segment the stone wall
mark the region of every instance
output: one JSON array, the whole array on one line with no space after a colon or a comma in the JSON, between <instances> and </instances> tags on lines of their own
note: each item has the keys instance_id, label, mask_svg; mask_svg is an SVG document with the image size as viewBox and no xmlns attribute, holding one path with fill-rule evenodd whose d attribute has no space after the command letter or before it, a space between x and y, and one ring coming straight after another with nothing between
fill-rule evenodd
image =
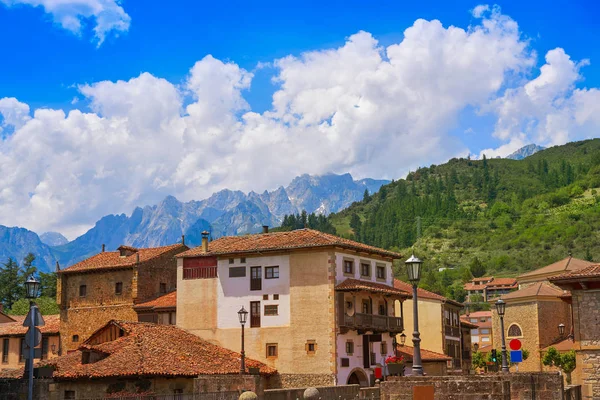
<instances>
[{"instance_id":1,"label":"stone wall","mask_svg":"<svg viewBox=\"0 0 600 400\"><path fill-rule=\"evenodd\" d=\"M14 379L0 379L0 400L20 400L27 397L28 385L28 380ZM36 400L51 400L50 395L49 388L53 381L49 379L35 379L33 398Z\"/></svg>"},{"instance_id":2,"label":"stone wall","mask_svg":"<svg viewBox=\"0 0 600 400\"><path fill-rule=\"evenodd\" d=\"M295 388L318 387L332 386L335 385L335 376L332 374L279 374L270 381L269 387L276 388Z\"/></svg>"},{"instance_id":3,"label":"stone wall","mask_svg":"<svg viewBox=\"0 0 600 400\"><path fill-rule=\"evenodd\" d=\"M200 376L194 380L194 393L211 393L218 392L239 391L237 392L251 391L256 393L261 396L267 385L266 379L258 375L208 375L206 376Z\"/></svg>"},{"instance_id":4,"label":"stone wall","mask_svg":"<svg viewBox=\"0 0 600 400\"><path fill-rule=\"evenodd\" d=\"M575 323L576 361L577 368L573 373L573 383L582 385L582 393L584 399L600 399L600 291L596 290L572 290L573 300L573 315ZM577 350L577 343L580 347Z\"/></svg>"},{"instance_id":5,"label":"stone wall","mask_svg":"<svg viewBox=\"0 0 600 400\"><path fill-rule=\"evenodd\" d=\"M393 377L380 385L380 395L382 400L411 400L415 398L429 398L432 394L434 400L464 400L486 399L490 400L527 399L562 400L563 394L563 383L560 375L549 373L515 373L513 374L501 374L425 377ZM415 397L420 395L425 397Z\"/></svg>"},{"instance_id":6,"label":"stone wall","mask_svg":"<svg viewBox=\"0 0 600 400\"><path fill-rule=\"evenodd\" d=\"M336 386L316 387L319 393L321 399L353 399L358 398L360 389L359 385L345 385L343 386ZM290 400L303 399L303 395L306 388L302 388L278 389L266 390L261 398L265 400Z\"/></svg>"},{"instance_id":7,"label":"stone wall","mask_svg":"<svg viewBox=\"0 0 600 400\"><path fill-rule=\"evenodd\" d=\"M571 331L571 319L570 304L558 299L555 301L542 301L538 302L538 317L540 322L539 327L539 342L540 348L544 348L560 339L558 328L558 324L564 324L566 335Z\"/></svg>"}]
</instances>

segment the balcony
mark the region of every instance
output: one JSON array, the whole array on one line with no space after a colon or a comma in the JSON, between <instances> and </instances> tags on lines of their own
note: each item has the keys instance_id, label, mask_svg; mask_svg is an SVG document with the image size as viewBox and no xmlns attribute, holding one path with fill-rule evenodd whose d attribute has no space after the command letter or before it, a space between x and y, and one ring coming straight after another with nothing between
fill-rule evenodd
<instances>
[{"instance_id":1,"label":"balcony","mask_svg":"<svg viewBox=\"0 0 600 400\"><path fill-rule=\"evenodd\" d=\"M445 325L444 327L445 335L447 336L458 337L456 338L460 337L460 328L455 326Z\"/></svg>"},{"instance_id":2,"label":"balcony","mask_svg":"<svg viewBox=\"0 0 600 400\"><path fill-rule=\"evenodd\" d=\"M387 316L370 314L356 313L352 316L344 314L343 321L340 321L340 326L345 328L368 331L379 332L401 333L404 330L402 318Z\"/></svg>"}]
</instances>

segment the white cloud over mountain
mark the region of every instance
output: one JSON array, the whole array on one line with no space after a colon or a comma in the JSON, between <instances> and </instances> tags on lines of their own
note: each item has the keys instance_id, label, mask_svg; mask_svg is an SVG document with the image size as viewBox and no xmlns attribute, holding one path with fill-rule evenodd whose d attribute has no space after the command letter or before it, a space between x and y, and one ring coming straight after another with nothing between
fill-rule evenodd
<instances>
[{"instance_id":1,"label":"white cloud over mountain","mask_svg":"<svg viewBox=\"0 0 600 400\"><path fill-rule=\"evenodd\" d=\"M536 68L536 55L520 32L516 22L495 8L481 7L473 9L479 23L466 29L442 26L442 22L418 20L405 31L402 42L383 48L371 34L362 31L350 36L342 47L310 52L273 61L277 89L269 112L253 112L243 95L250 87L254 75L232 62L224 62L207 55L193 66L181 86L147 73L126 81L105 81L79 87L80 93L90 104L90 111L33 109L15 99L0 99L0 112L4 117L2 124L15 130L0 143L0 221L40 231L58 230L71 237L106 213L129 212L135 205L155 203L170 193L184 200L202 198L222 188L249 190L272 189L301 173L350 172L356 177L400 177L411 168L469 153L469 149L451 131L457 127L460 113L469 107L498 116L494 134L504 145L495 152L508 155L516 143L554 144L591 136L600 124L600 97L597 89L575 89L583 63L573 63L561 48L550 51L540 72Z\"/></svg>"},{"instance_id":2,"label":"white cloud over mountain","mask_svg":"<svg viewBox=\"0 0 600 400\"><path fill-rule=\"evenodd\" d=\"M27 5L35 7L42 6L45 12L51 15L54 22L63 28L79 35L82 29L82 22L89 20L93 20L94 25L93 29L96 41L99 47L106 38L107 34L112 33L117 34L120 32L125 32L129 29L131 18L119 4L120 0L0 0L0 3L4 3L8 6L23 5Z\"/></svg>"}]
</instances>

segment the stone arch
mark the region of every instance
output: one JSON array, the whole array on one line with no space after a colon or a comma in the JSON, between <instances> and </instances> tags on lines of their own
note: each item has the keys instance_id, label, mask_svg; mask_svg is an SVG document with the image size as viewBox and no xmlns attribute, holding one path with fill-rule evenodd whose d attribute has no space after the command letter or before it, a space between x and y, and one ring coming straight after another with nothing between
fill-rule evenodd
<instances>
[{"instance_id":1,"label":"stone arch","mask_svg":"<svg viewBox=\"0 0 600 400\"><path fill-rule=\"evenodd\" d=\"M362 368L354 368L350 373L347 380L347 384L358 384L362 387L366 387L370 386L369 384L369 380L367 375Z\"/></svg>"},{"instance_id":2,"label":"stone arch","mask_svg":"<svg viewBox=\"0 0 600 400\"><path fill-rule=\"evenodd\" d=\"M513 324L510 324L508 329L507 332L507 337L522 337L523 335L522 333L523 331L519 324L515 323L511 323Z\"/></svg>"}]
</instances>

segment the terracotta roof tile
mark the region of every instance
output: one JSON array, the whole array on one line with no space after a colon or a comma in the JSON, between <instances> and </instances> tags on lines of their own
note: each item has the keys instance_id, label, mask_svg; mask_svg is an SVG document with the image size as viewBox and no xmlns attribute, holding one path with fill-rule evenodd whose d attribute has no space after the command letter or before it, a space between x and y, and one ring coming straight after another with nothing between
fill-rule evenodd
<instances>
[{"instance_id":1,"label":"terracotta roof tile","mask_svg":"<svg viewBox=\"0 0 600 400\"><path fill-rule=\"evenodd\" d=\"M183 251L189 248L181 243L172 245L160 247L139 249L134 253L125 257L121 257L119 251L107 252L102 252L86 259L80 262L62 270L58 273L69 273L94 270L130 267L138 263L138 254L140 263L145 262L163 255L171 251L175 251L179 249Z\"/></svg>"},{"instance_id":2,"label":"terracotta roof tile","mask_svg":"<svg viewBox=\"0 0 600 400\"><path fill-rule=\"evenodd\" d=\"M346 239L333 235L310 229L300 229L291 231L266 233L237 236L224 236L209 243L209 251L204 253L201 246L192 249L178 255L178 257L194 257L246 253L299 249L331 247L336 247L375 254L385 257L396 259L401 258L401 254Z\"/></svg>"},{"instance_id":3,"label":"terracotta roof tile","mask_svg":"<svg viewBox=\"0 0 600 400\"><path fill-rule=\"evenodd\" d=\"M563 294L563 291L553 286L546 282L537 282L533 284L517 291L506 294L501 297L504 300L516 299L534 296L552 296L557 297Z\"/></svg>"},{"instance_id":4,"label":"terracotta roof tile","mask_svg":"<svg viewBox=\"0 0 600 400\"><path fill-rule=\"evenodd\" d=\"M81 379L136 376L171 376L190 377L200 375L225 374L239 374L240 362L240 354L213 344L175 326L136 322L112 321L96 332L97 333L113 324L124 331L124 335L114 340L92 346L95 333L76 351L47 361L45 364L56 368L53 377L57 379ZM246 358L246 368L259 368L261 374L266 375L276 374L276 370L260 362ZM82 352L87 350L92 351L104 356L101 360L82 365Z\"/></svg>"},{"instance_id":5,"label":"terracotta roof tile","mask_svg":"<svg viewBox=\"0 0 600 400\"><path fill-rule=\"evenodd\" d=\"M465 317L472 318L491 318L492 316L492 312L490 311L474 311L476 312L471 312Z\"/></svg>"},{"instance_id":6,"label":"terracotta roof tile","mask_svg":"<svg viewBox=\"0 0 600 400\"><path fill-rule=\"evenodd\" d=\"M493 290L496 289L514 289L518 287L517 279L513 278L499 278L489 277L484 280L481 278L475 278L470 282L464 283L464 289L468 291L481 290L485 288ZM490 280L492 281L486 283L474 284L475 281L484 282Z\"/></svg>"},{"instance_id":7,"label":"terracotta roof tile","mask_svg":"<svg viewBox=\"0 0 600 400\"><path fill-rule=\"evenodd\" d=\"M409 293L391 286L385 284L349 278L345 280L336 286L334 290L343 291L350 291L361 290L380 293L387 294L399 295L406 298L410 297Z\"/></svg>"},{"instance_id":8,"label":"terracotta roof tile","mask_svg":"<svg viewBox=\"0 0 600 400\"><path fill-rule=\"evenodd\" d=\"M23 322L26 316L17 316L11 315L11 318L15 319L15 322L11 322L5 323L0 324L0 336L11 336L24 335L28 328L24 327ZM60 324L59 315L43 315L43 318L46 325L39 327L42 334L59 334L59 326Z\"/></svg>"},{"instance_id":9,"label":"terracotta roof tile","mask_svg":"<svg viewBox=\"0 0 600 400\"><path fill-rule=\"evenodd\" d=\"M572 339L570 338L566 338L555 343L542 349L543 351L547 351L550 347L554 347L557 351L562 352L567 352L571 350L574 350L574 343Z\"/></svg>"},{"instance_id":10,"label":"terracotta roof tile","mask_svg":"<svg viewBox=\"0 0 600 400\"><path fill-rule=\"evenodd\" d=\"M600 264L595 264L582 269L572 271L549 278L551 282L557 281L572 280L583 278L600 278Z\"/></svg>"},{"instance_id":11,"label":"terracotta roof tile","mask_svg":"<svg viewBox=\"0 0 600 400\"><path fill-rule=\"evenodd\" d=\"M447 361L452 360L452 358L444 354L439 353L423 349L421 349L421 361ZM398 345L396 348L396 355L405 357L407 361L412 362L414 352L414 348L410 346L406 345Z\"/></svg>"},{"instance_id":12,"label":"terracotta roof tile","mask_svg":"<svg viewBox=\"0 0 600 400\"><path fill-rule=\"evenodd\" d=\"M477 329L481 327L479 324L475 323L471 323L470 321L466 320L461 317L460 322L460 324L471 329Z\"/></svg>"},{"instance_id":13,"label":"terracotta roof tile","mask_svg":"<svg viewBox=\"0 0 600 400\"><path fill-rule=\"evenodd\" d=\"M535 270L522 274L517 278L526 278L533 277L539 275L551 274L554 273L558 275L562 272L575 271L583 269L593 264L594 263L572 257L568 257L551 264Z\"/></svg>"},{"instance_id":14,"label":"terracotta roof tile","mask_svg":"<svg viewBox=\"0 0 600 400\"><path fill-rule=\"evenodd\" d=\"M438 294L426 290L421 288L417 288L417 296L420 298L430 299L437 300L443 302L448 302L461 307L465 306L463 304L447 298ZM394 287L395 287L408 293L412 296L412 285L406 282L402 281L398 279L394 279Z\"/></svg>"},{"instance_id":15,"label":"terracotta roof tile","mask_svg":"<svg viewBox=\"0 0 600 400\"><path fill-rule=\"evenodd\" d=\"M171 292L163 295L148 301L141 303L137 304L133 309L155 309L176 308L177 294L176 290Z\"/></svg>"}]
</instances>

